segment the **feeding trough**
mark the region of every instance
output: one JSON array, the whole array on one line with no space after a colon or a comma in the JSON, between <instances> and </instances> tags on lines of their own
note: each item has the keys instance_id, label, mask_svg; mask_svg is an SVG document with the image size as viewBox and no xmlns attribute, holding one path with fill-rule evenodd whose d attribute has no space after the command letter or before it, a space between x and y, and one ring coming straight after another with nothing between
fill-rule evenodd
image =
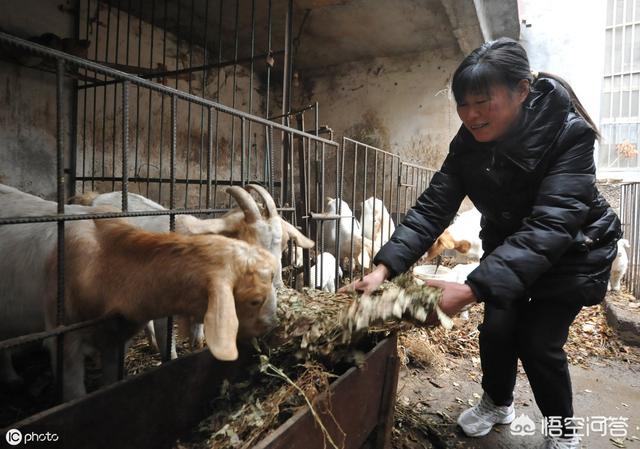
<instances>
[{"instance_id":1,"label":"feeding trough","mask_svg":"<svg viewBox=\"0 0 640 449\"><path fill-rule=\"evenodd\" d=\"M23 434L42 436L56 434L57 441L49 441L47 447L70 448L168 448L173 446L177 438L186 434L203 418L211 412L209 405L224 378L236 378L247 363L247 358L234 362L217 362L206 349L173 361L135 377L120 382L82 398L57 406L12 425ZM369 349L360 367L351 367L331 384L329 390L321 394L316 403L328 398L317 412L330 436L342 449L359 448L367 441L377 448L389 447L399 363L396 351L396 335L392 334ZM325 447L325 437L308 407L304 407L253 447L263 449L303 447L311 449ZM3 429L3 435L10 429Z\"/></svg>"}]
</instances>

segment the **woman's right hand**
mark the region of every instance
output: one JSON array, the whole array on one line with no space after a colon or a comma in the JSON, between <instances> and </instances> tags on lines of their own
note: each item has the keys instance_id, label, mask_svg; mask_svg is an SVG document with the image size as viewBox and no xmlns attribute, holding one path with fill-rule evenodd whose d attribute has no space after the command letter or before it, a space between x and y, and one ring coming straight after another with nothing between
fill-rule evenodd
<instances>
[{"instance_id":1,"label":"woman's right hand","mask_svg":"<svg viewBox=\"0 0 640 449\"><path fill-rule=\"evenodd\" d=\"M341 288L338 292L345 293L351 292L353 291L362 292L366 294L371 294L388 278L390 273L388 268L384 264L379 264L368 274L362 278L347 285Z\"/></svg>"}]
</instances>

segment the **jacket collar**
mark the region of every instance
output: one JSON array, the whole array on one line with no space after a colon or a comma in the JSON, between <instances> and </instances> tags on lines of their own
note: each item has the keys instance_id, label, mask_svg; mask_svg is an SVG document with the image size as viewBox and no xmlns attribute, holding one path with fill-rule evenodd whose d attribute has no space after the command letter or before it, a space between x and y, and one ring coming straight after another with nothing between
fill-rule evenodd
<instances>
[{"instance_id":1,"label":"jacket collar","mask_svg":"<svg viewBox=\"0 0 640 449\"><path fill-rule=\"evenodd\" d=\"M537 166L554 142L563 126L568 114L572 109L572 104L569 94L566 89L555 80L548 78L539 78L533 85L531 91L523 105L523 110L518 121L504 140L497 142L481 143L477 142L468 130L462 124L457 137L466 148L493 148L522 169L528 172L534 171Z\"/></svg>"}]
</instances>

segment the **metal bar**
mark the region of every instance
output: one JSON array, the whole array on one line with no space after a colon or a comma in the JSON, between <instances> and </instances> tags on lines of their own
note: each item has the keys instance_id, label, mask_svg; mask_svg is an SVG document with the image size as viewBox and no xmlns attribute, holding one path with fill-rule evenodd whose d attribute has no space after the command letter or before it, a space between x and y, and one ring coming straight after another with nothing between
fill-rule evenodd
<instances>
[{"instance_id":1,"label":"metal bar","mask_svg":"<svg viewBox=\"0 0 640 449\"><path fill-rule=\"evenodd\" d=\"M164 127L165 95L161 95L160 127L159 154L159 176L162 180L163 173L163 159ZM168 2L164 1L164 16L163 39L163 50L162 63L164 67L166 67L167 61L167 28L168 8L167 6ZM162 203L162 181L158 185L158 202Z\"/></svg>"},{"instance_id":2,"label":"metal bar","mask_svg":"<svg viewBox=\"0 0 640 449\"><path fill-rule=\"evenodd\" d=\"M57 156L56 160L57 180L57 210L58 214L64 214L65 196L64 161L64 110L63 106L64 96L64 61L57 59L56 92L56 129L57 145L56 152ZM62 326L65 318L65 290L64 273L65 222L63 220L58 222L57 231L57 301L56 326ZM64 374L64 340L63 336L59 336L56 341L56 392L59 399L63 398Z\"/></svg>"},{"instance_id":3,"label":"metal bar","mask_svg":"<svg viewBox=\"0 0 640 449\"><path fill-rule=\"evenodd\" d=\"M107 219L131 217L177 215L191 214L189 215L202 214L219 214L228 212L229 208L216 208L206 209L197 208L193 209L175 209L177 210L166 209L154 211L130 211L125 213L121 212L111 212L88 214L65 214L19 217L8 217L0 219L0 225L9 225L31 223L38 223L85 220ZM278 207L277 210L281 212L295 212L295 208L289 207Z\"/></svg>"},{"instance_id":4,"label":"metal bar","mask_svg":"<svg viewBox=\"0 0 640 449\"><path fill-rule=\"evenodd\" d=\"M191 152L191 144L192 140L191 135L191 130L192 126L191 121L191 102L187 102L187 149L185 165L185 175L186 179L189 179L189 164ZM191 0L191 5L189 45L189 66L192 66L193 60L193 32L194 10L195 7L194 0ZM187 207L188 203L188 189L189 185L188 182L185 186L185 200L184 207ZM188 85L188 92L192 94L192 76L189 74Z\"/></svg>"},{"instance_id":5,"label":"metal bar","mask_svg":"<svg viewBox=\"0 0 640 449\"><path fill-rule=\"evenodd\" d=\"M181 3L177 1L176 5L177 9L176 22L176 29L175 33L176 39L176 48L175 65L175 69L178 70L179 68L180 47L181 41L181 35L180 31L181 23ZM178 91L178 85L179 79L177 76L175 79L175 87Z\"/></svg>"},{"instance_id":6,"label":"metal bar","mask_svg":"<svg viewBox=\"0 0 640 449\"><path fill-rule=\"evenodd\" d=\"M369 147L364 147L364 162L363 166L364 168L363 175L362 198L362 204L363 206L366 197L366 193L368 172L368 165ZM361 224L361 243L362 251L364 251L364 226L365 225ZM360 276L363 277L364 275L364 265L362 261L358 261L360 265ZM355 214L355 203L353 212L355 216ZM362 254L361 257L362 260Z\"/></svg>"},{"instance_id":7,"label":"metal bar","mask_svg":"<svg viewBox=\"0 0 640 449\"><path fill-rule=\"evenodd\" d=\"M131 25L131 20L132 0L128 0L127 12L126 39L126 47L125 60L127 65L129 64L130 56L130 47Z\"/></svg>"},{"instance_id":8,"label":"metal bar","mask_svg":"<svg viewBox=\"0 0 640 449\"><path fill-rule=\"evenodd\" d=\"M309 209L307 200L308 196L308 182L306 166L307 166L307 160L305 150L304 139L300 139L298 146L298 156L299 174L300 192L299 199L296 204L296 222L302 223L308 215ZM296 116L298 129L304 130L304 114L299 114ZM309 271L307 267L303 272L303 279L304 285L309 285L310 281ZM303 259L306 260L309 256L309 249L303 249ZM316 274L316 284L322 278ZM324 273L322 267L320 272Z\"/></svg>"},{"instance_id":9,"label":"metal bar","mask_svg":"<svg viewBox=\"0 0 640 449\"><path fill-rule=\"evenodd\" d=\"M22 336L0 341L0 350L3 350L43 340L47 338L56 337L61 338L67 333L93 326L100 324L107 320L116 319L112 316L103 316L103 317L91 320L79 322L69 325L62 325L51 330L34 333Z\"/></svg>"},{"instance_id":10,"label":"metal bar","mask_svg":"<svg viewBox=\"0 0 640 449\"><path fill-rule=\"evenodd\" d=\"M282 105L282 114L285 115L291 110L291 98L290 91L292 79L293 57L293 0L288 0L288 5L285 26L285 50L284 59Z\"/></svg>"},{"instance_id":11,"label":"metal bar","mask_svg":"<svg viewBox=\"0 0 640 449\"><path fill-rule=\"evenodd\" d=\"M171 142L170 150L171 148L170 158L170 209L175 210L176 182L176 161L177 139L177 128L178 100L176 96L172 96L171 101ZM175 215L171 214L170 217L170 230L171 232L175 231Z\"/></svg>"},{"instance_id":12,"label":"metal bar","mask_svg":"<svg viewBox=\"0 0 640 449\"><path fill-rule=\"evenodd\" d=\"M392 156L398 156L388 151L383 150L379 148L353 139L348 137L342 137L346 140L345 141L356 144L364 148L376 151L385 154ZM413 164L407 163L405 164L409 165L413 165L417 167L421 167L421 166Z\"/></svg>"},{"instance_id":13,"label":"metal bar","mask_svg":"<svg viewBox=\"0 0 640 449\"><path fill-rule=\"evenodd\" d=\"M251 0L251 23L250 46L250 59L251 57L250 66L249 89L249 114L252 115L253 113L253 90L254 68L255 41L255 0ZM249 122L248 131L248 135L251 136L251 122Z\"/></svg>"},{"instance_id":14,"label":"metal bar","mask_svg":"<svg viewBox=\"0 0 640 449\"><path fill-rule=\"evenodd\" d=\"M214 206L217 204L218 179L218 175L217 171L219 158L219 111L216 110L215 134L216 134L215 150L214 177ZM220 0L219 7L218 38L218 63L222 60L223 44L223 33L222 26L224 7L224 0ZM217 77L216 101L220 103L220 95L221 85L220 81L221 75L221 66L218 64Z\"/></svg>"},{"instance_id":15,"label":"metal bar","mask_svg":"<svg viewBox=\"0 0 640 449\"><path fill-rule=\"evenodd\" d=\"M206 168L207 172L206 197L206 207L209 208L211 207L211 167L212 161L213 139L213 132L212 109L208 108L207 126L208 132L207 159L207 166Z\"/></svg>"},{"instance_id":16,"label":"metal bar","mask_svg":"<svg viewBox=\"0 0 640 449\"><path fill-rule=\"evenodd\" d=\"M128 212L128 163L129 141L129 120L128 81L124 81L122 85L122 106L123 108L122 121L122 202L121 207L123 212ZM118 380L123 380L125 373L125 368L124 364L125 360L126 343L118 344Z\"/></svg>"},{"instance_id":17,"label":"metal bar","mask_svg":"<svg viewBox=\"0 0 640 449\"><path fill-rule=\"evenodd\" d=\"M117 119L116 121L117 113L118 84L113 85L113 112L112 135L112 168L111 172L114 177L116 176L116 161ZM120 14L120 0L118 0L117 6L115 7L117 16L116 18L115 52L114 59L115 63L118 63L119 43ZM111 191L115 190L115 181L112 181Z\"/></svg>"},{"instance_id":18,"label":"metal bar","mask_svg":"<svg viewBox=\"0 0 640 449\"><path fill-rule=\"evenodd\" d=\"M397 166L396 199L396 223L400 224L400 191L402 184L402 161L397 161Z\"/></svg>"},{"instance_id":19,"label":"metal bar","mask_svg":"<svg viewBox=\"0 0 640 449\"><path fill-rule=\"evenodd\" d=\"M237 60L239 45L239 22L240 0L236 0L234 36L234 61ZM235 118L231 117L231 147L230 180L233 181L234 177L235 147ZM234 63L233 67L232 100L232 107L234 110L236 106L237 88L237 64ZM229 206L231 203L231 196L229 199ZM241 171L241 178L244 174Z\"/></svg>"},{"instance_id":20,"label":"metal bar","mask_svg":"<svg viewBox=\"0 0 640 449\"><path fill-rule=\"evenodd\" d=\"M376 239L375 225L376 219L376 206L378 178L378 158L379 154L376 150L374 153L374 167L373 194L373 199L374 197L373 206L373 212L371 228L371 236L372 246L371 250L373 254L373 246ZM364 200L363 202L363 207L361 210L361 216L364 220ZM382 227L379 231L382 236ZM364 227L364 222L360 224ZM364 241L363 244L364 247Z\"/></svg>"},{"instance_id":21,"label":"metal bar","mask_svg":"<svg viewBox=\"0 0 640 449\"><path fill-rule=\"evenodd\" d=\"M289 0L285 21L285 47L282 88L282 105L281 109L282 119L282 125L289 127L290 121L288 114L291 109L290 88L291 77L290 72L292 68L291 62L292 58L292 44L293 34L292 30L293 22L293 7L292 0ZM291 134L282 134L283 145L281 154L283 187L281 191L281 202L284 203L289 197L288 190L292 181L289 178L289 161L291 158L290 153L292 152L290 140L288 138Z\"/></svg>"},{"instance_id":22,"label":"metal bar","mask_svg":"<svg viewBox=\"0 0 640 449\"><path fill-rule=\"evenodd\" d=\"M72 88L72 107L70 125L71 123L70 140L71 138L70 147L69 178L68 193L70 197L76 196L76 184L75 177L77 173L77 163L78 125L78 103L79 99L78 80L73 77ZM74 36L76 39L80 39L80 22L81 6L78 1L74 16Z\"/></svg>"},{"instance_id":23,"label":"metal bar","mask_svg":"<svg viewBox=\"0 0 640 449\"><path fill-rule=\"evenodd\" d=\"M97 88L93 88L93 110L92 123L93 127L92 138L92 168L91 175L95 177L96 171L96 149L97 143L96 139L97 107ZM98 25L100 22L100 9L98 1L96 1L96 25L94 33L95 37L94 41L95 43L95 52L94 59L98 60L99 48L99 43L101 39L99 39L99 29ZM95 190L95 182L91 179L91 191Z\"/></svg>"},{"instance_id":24,"label":"metal bar","mask_svg":"<svg viewBox=\"0 0 640 449\"><path fill-rule=\"evenodd\" d=\"M267 55L273 59L272 50L272 0L268 0L267 25ZM265 60L267 64L266 65L266 90L265 94L266 98L265 103L266 107L265 113L265 117L269 117L270 113L270 88L271 74L272 64L269 64L269 60Z\"/></svg>"},{"instance_id":25,"label":"metal bar","mask_svg":"<svg viewBox=\"0 0 640 449\"><path fill-rule=\"evenodd\" d=\"M317 137L312 134L287 127L279 123L270 121L229 107L173 88L156 83L116 70L107 68L99 64L55 50L0 32L0 41L10 43L56 59L61 59L68 63L81 67L86 67L95 72L102 73L125 80L129 80L133 84L148 88L153 91L160 92L170 95L175 95L178 99L192 102L195 104L210 106L219 111L237 117L243 117L256 123L273 126L276 129L289 132L294 135L307 137L324 143L332 147L337 147L336 143L328 139Z\"/></svg>"},{"instance_id":26,"label":"metal bar","mask_svg":"<svg viewBox=\"0 0 640 449\"><path fill-rule=\"evenodd\" d=\"M101 170L102 176L105 176L105 158L106 150L105 146L106 134L106 117L107 95L107 89L108 88L104 87L103 92L103 112L102 135L102 172ZM105 44L105 54L104 61L108 61L109 57L109 44L111 16L111 0L107 0L108 7L107 12L107 26ZM106 73L104 79L107 79Z\"/></svg>"},{"instance_id":27,"label":"metal bar","mask_svg":"<svg viewBox=\"0 0 640 449\"><path fill-rule=\"evenodd\" d=\"M273 197L274 194L274 185L273 168L275 163L275 159L273 145L273 126L267 126L268 133L267 131L267 151L269 158L268 168L268 172L269 190Z\"/></svg>"},{"instance_id":28,"label":"metal bar","mask_svg":"<svg viewBox=\"0 0 640 449\"><path fill-rule=\"evenodd\" d=\"M247 151L246 144L246 119L241 117L241 127L240 131L241 133L241 143L240 141L241 147L241 178L240 182L242 187L244 187L246 183L245 175L246 165L245 167L246 161L246 155Z\"/></svg>"},{"instance_id":29,"label":"metal bar","mask_svg":"<svg viewBox=\"0 0 640 449\"><path fill-rule=\"evenodd\" d=\"M205 142L204 122L205 108L208 113L207 123L208 139L210 143L211 122L210 120L211 112L210 108L201 106L201 119L200 123L201 137L201 142L199 160L199 179L202 180L203 174L202 166ZM203 35L203 60L206 66L209 57L208 48L207 35L209 20L209 1L205 0L205 15ZM207 182L205 197L206 207L210 207L210 181L211 147L208 143L207 148L206 170ZM202 98L206 98L207 82L207 70L204 68L201 94ZM198 207L202 207L202 186L199 187Z\"/></svg>"},{"instance_id":30,"label":"metal bar","mask_svg":"<svg viewBox=\"0 0 640 449\"><path fill-rule=\"evenodd\" d=\"M139 154L139 135L140 113L140 86L136 86L136 124L135 129L136 135L135 146L134 169L134 175L138 176ZM138 18L138 35L137 58L137 63L139 67L141 64L141 50L142 28L142 20L141 15ZM152 0L152 22L151 26L153 31L154 26L155 10L155 0ZM140 11L142 9L142 0L139 0ZM153 37L151 40L151 46L153 46ZM149 97L153 94L149 91ZM147 165L147 170L149 170L149 165ZM147 196L148 194L148 188L147 190Z\"/></svg>"},{"instance_id":31,"label":"metal bar","mask_svg":"<svg viewBox=\"0 0 640 449\"><path fill-rule=\"evenodd\" d=\"M88 92L85 90L83 90L83 111L82 115L83 119L82 132L83 137L82 140L82 175L85 176L86 174L86 161L87 131L87 100ZM89 41L89 33L90 11L90 0L87 0L87 8L85 34L85 38ZM83 181L81 190L83 194L85 191L85 184ZM88 71L85 69L84 73L87 75ZM76 172L73 177L77 176ZM78 89L78 86L75 87Z\"/></svg>"},{"instance_id":32,"label":"metal bar","mask_svg":"<svg viewBox=\"0 0 640 449\"><path fill-rule=\"evenodd\" d=\"M357 143L353 141L354 145L354 157L352 177L352 194L351 203L355 206L356 194L356 186L358 181L356 168L358 159L358 153L359 147ZM354 257L354 241L353 236L355 233L355 222L352 218L351 223L351 229L350 256L350 261L353 261ZM354 268L353 263L350 262L350 277L353 278L354 274ZM343 146L347 147L345 146L350 142L345 138L343 138Z\"/></svg>"},{"instance_id":33,"label":"metal bar","mask_svg":"<svg viewBox=\"0 0 640 449\"><path fill-rule=\"evenodd\" d=\"M272 116L268 117L270 121L271 120L275 120L290 116L298 115L299 114L315 108L315 104L310 104L306 106L295 110L290 110L285 113L276 116Z\"/></svg>"},{"instance_id":34,"label":"metal bar","mask_svg":"<svg viewBox=\"0 0 640 449\"><path fill-rule=\"evenodd\" d=\"M335 184L336 190L336 196L342 203L343 195L343 181L344 159L344 153L343 148L340 147L336 149L336 167L338 171L336 178ZM340 283L339 268L341 257L339 253L337 253L338 255L334 269L334 285L335 291L338 291L339 285ZM317 129L317 114L314 121ZM317 107L316 110L317 113ZM352 223L353 226L353 220Z\"/></svg>"},{"instance_id":35,"label":"metal bar","mask_svg":"<svg viewBox=\"0 0 640 449\"><path fill-rule=\"evenodd\" d=\"M153 97L153 92L149 91L147 118L148 129L147 136L147 172L146 189L147 197L149 196L150 184L151 155L152 149L151 143L152 141L152 130L154 121L152 119ZM149 60L150 67L153 67L153 63L155 34L155 11L156 1L152 0L152 7L151 30L150 41ZM140 65L141 61L140 42L139 40L139 45L138 64ZM160 142L162 142L162 124L160 130ZM138 108L139 106L139 89L138 87ZM163 113L161 113L161 124L163 120ZM142 28L140 28L140 37L142 33ZM134 175L138 176L137 170ZM161 178L162 174L160 171L159 175ZM160 143L160 148L162 148L162 143ZM135 131L138 135L138 130ZM166 30L165 32L165 39L166 37ZM136 152L137 150L137 143L136 145Z\"/></svg>"},{"instance_id":36,"label":"metal bar","mask_svg":"<svg viewBox=\"0 0 640 449\"><path fill-rule=\"evenodd\" d=\"M173 95L171 106L171 147L170 170L171 181L170 188L170 209L175 210L176 188L175 176L176 174L176 160L177 138L177 130L178 98ZM173 317L169 316L167 319L167 338L163 363L171 360L171 356L172 344L174 340L173 327ZM175 214L170 214L170 231L175 233Z\"/></svg>"},{"instance_id":37,"label":"metal bar","mask_svg":"<svg viewBox=\"0 0 640 449\"><path fill-rule=\"evenodd\" d=\"M290 179L290 184L286 187L290 190L289 204L294 205L296 204L296 200L294 180L295 173L294 172L294 158L293 145L294 139L292 134L288 133L290 144L289 159L290 175L289 173Z\"/></svg>"},{"instance_id":38,"label":"metal bar","mask_svg":"<svg viewBox=\"0 0 640 449\"><path fill-rule=\"evenodd\" d=\"M122 102L123 106L122 121L122 201L122 210L126 212L128 209L128 163L129 141L129 98L128 100L129 86L128 81L125 81L122 86Z\"/></svg>"},{"instance_id":39,"label":"metal bar","mask_svg":"<svg viewBox=\"0 0 640 449\"><path fill-rule=\"evenodd\" d=\"M231 66L235 64L239 65L249 63L252 61L252 57L245 57L230 60L226 60L215 63L210 63L196 66L173 70L166 70L148 69L138 66L131 66L123 64L107 63L101 62L104 66L121 71L140 78L149 80L161 78L178 77L184 74L189 74L216 68L222 68ZM100 82L90 78L92 83L81 88L89 88L106 86L122 82L118 79ZM284 50L278 50L270 53L255 55L253 60L264 59L277 55L284 54Z\"/></svg>"}]
</instances>

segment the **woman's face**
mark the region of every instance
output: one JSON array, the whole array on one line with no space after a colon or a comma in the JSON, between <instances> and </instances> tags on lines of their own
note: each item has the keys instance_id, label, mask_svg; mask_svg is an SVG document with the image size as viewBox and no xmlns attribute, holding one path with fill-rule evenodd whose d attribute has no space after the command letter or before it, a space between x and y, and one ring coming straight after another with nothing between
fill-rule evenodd
<instances>
[{"instance_id":1,"label":"woman's face","mask_svg":"<svg viewBox=\"0 0 640 449\"><path fill-rule=\"evenodd\" d=\"M505 136L510 127L515 121L521 111L522 105L528 94L530 83L526 80L522 80L514 91L503 85L497 85L492 87L487 94L469 94L465 96L464 101L457 106L457 112L464 125L478 142L489 142L499 140Z\"/></svg>"}]
</instances>

